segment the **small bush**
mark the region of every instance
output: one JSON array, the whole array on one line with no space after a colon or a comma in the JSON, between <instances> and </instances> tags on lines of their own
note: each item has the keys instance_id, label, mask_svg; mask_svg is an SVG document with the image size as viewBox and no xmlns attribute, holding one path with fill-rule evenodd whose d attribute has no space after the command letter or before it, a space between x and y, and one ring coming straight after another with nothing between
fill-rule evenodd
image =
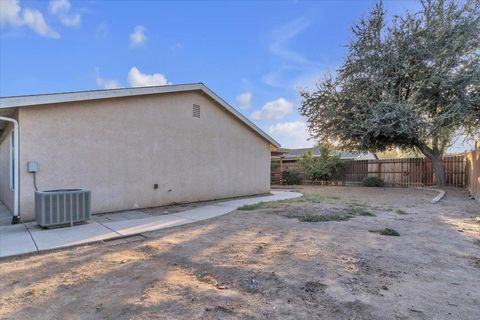
<instances>
[{"instance_id":1,"label":"small bush","mask_svg":"<svg viewBox=\"0 0 480 320\"><path fill-rule=\"evenodd\" d=\"M292 170L286 170L282 172L282 180L283 184L290 185L296 185L301 184L302 180L300 176L299 172Z\"/></svg>"},{"instance_id":2,"label":"small bush","mask_svg":"<svg viewBox=\"0 0 480 320\"><path fill-rule=\"evenodd\" d=\"M326 144L320 144L318 147L321 154L317 157L313 157L312 151L309 151L303 155L299 162L303 167L307 177L313 182L328 181L333 181L339 179L343 165L343 163L339 155L335 151L332 145Z\"/></svg>"},{"instance_id":3,"label":"small bush","mask_svg":"<svg viewBox=\"0 0 480 320\"><path fill-rule=\"evenodd\" d=\"M384 185L384 184L383 180L377 177L365 177L362 182L363 186L370 187L383 187Z\"/></svg>"},{"instance_id":4,"label":"small bush","mask_svg":"<svg viewBox=\"0 0 480 320\"><path fill-rule=\"evenodd\" d=\"M399 232L398 232L395 230L390 228L386 228L380 231L381 236L382 235L391 236L400 236Z\"/></svg>"},{"instance_id":5,"label":"small bush","mask_svg":"<svg viewBox=\"0 0 480 320\"><path fill-rule=\"evenodd\" d=\"M363 208L358 207L354 207L352 206L347 209L348 214L356 216L374 216L376 215L367 210Z\"/></svg>"},{"instance_id":6,"label":"small bush","mask_svg":"<svg viewBox=\"0 0 480 320\"><path fill-rule=\"evenodd\" d=\"M370 232L375 233L376 233L387 236L400 236L399 232L394 229L389 228L385 228L381 230L370 230Z\"/></svg>"},{"instance_id":7,"label":"small bush","mask_svg":"<svg viewBox=\"0 0 480 320\"><path fill-rule=\"evenodd\" d=\"M398 214L402 215L406 215L409 214L405 211L401 209L397 209L395 212Z\"/></svg>"}]
</instances>

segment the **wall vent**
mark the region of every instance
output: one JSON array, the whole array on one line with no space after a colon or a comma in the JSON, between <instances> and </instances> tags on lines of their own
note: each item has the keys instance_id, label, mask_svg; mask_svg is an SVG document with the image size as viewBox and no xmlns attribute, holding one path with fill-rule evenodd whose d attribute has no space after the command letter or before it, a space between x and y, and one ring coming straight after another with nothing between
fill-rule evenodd
<instances>
[{"instance_id":1,"label":"wall vent","mask_svg":"<svg viewBox=\"0 0 480 320\"><path fill-rule=\"evenodd\" d=\"M193 109L192 107L193 113L193 117L200 118L200 106L198 105L193 105Z\"/></svg>"}]
</instances>

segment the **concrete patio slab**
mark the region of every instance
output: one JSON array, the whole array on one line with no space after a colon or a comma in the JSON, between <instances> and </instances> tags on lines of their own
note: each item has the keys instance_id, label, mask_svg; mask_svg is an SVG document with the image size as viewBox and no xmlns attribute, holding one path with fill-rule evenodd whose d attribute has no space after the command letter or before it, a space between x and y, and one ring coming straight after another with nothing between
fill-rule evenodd
<instances>
[{"instance_id":1,"label":"concrete patio slab","mask_svg":"<svg viewBox=\"0 0 480 320\"><path fill-rule=\"evenodd\" d=\"M0 226L0 257L4 257L16 255L37 251L37 249L33 240L25 225L21 224L16 225Z\"/></svg>"},{"instance_id":2,"label":"concrete patio slab","mask_svg":"<svg viewBox=\"0 0 480 320\"><path fill-rule=\"evenodd\" d=\"M0 257L15 255L70 246L143 233L196 222L223 215L236 210L240 206L262 202L290 199L303 196L298 192L272 191L272 195L239 199L221 202L167 215L151 216L139 210L126 211L114 214L109 214L95 218L89 223L77 226L53 229L44 229L38 226L34 222L16 225L0 226Z\"/></svg>"},{"instance_id":3,"label":"concrete patio slab","mask_svg":"<svg viewBox=\"0 0 480 320\"><path fill-rule=\"evenodd\" d=\"M86 224L71 227L52 229L43 229L38 226L33 227L30 230L32 237L37 245L39 251L63 247L65 247L107 239L120 236L121 235L109 229L98 223L94 222Z\"/></svg>"},{"instance_id":4,"label":"concrete patio slab","mask_svg":"<svg viewBox=\"0 0 480 320\"><path fill-rule=\"evenodd\" d=\"M172 215L167 215L161 216L140 219L119 221L105 222L100 223L109 229L110 229L123 236L131 235L151 231L157 230L180 225L195 222L194 220L189 219Z\"/></svg>"}]
</instances>

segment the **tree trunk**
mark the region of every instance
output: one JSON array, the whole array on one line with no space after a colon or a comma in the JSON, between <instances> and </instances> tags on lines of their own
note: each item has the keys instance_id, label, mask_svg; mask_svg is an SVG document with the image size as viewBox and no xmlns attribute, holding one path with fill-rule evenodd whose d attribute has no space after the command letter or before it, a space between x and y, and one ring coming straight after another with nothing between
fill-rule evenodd
<instances>
[{"instance_id":1,"label":"tree trunk","mask_svg":"<svg viewBox=\"0 0 480 320\"><path fill-rule=\"evenodd\" d=\"M436 185L439 187L443 187L446 185L446 181L443 164L443 156L441 152L434 145L433 149L425 145L421 145L418 147L424 155L432 161L432 167L435 174L436 181Z\"/></svg>"},{"instance_id":2,"label":"tree trunk","mask_svg":"<svg viewBox=\"0 0 480 320\"><path fill-rule=\"evenodd\" d=\"M435 174L437 186L442 187L446 186L446 181L443 164L442 157L441 155L437 155L432 158L430 158L432 162L432 166Z\"/></svg>"}]
</instances>

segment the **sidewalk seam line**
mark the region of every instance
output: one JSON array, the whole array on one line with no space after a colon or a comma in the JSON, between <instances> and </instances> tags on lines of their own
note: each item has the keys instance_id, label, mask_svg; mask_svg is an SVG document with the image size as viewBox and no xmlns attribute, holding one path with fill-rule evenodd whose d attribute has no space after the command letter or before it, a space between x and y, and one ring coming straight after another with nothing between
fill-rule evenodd
<instances>
[{"instance_id":1,"label":"sidewalk seam line","mask_svg":"<svg viewBox=\"0 0 480 320\"><path fill-rule=\"evenodd\" d=\"M115 230L99 222L95 222L97 223L109 230L119 235L120 236L125 236Z\"/></svg>"},{"instance_id":2,"label":"sidewalk seam line","mask_svg":"<svg viewBox=\"0 0 480 320\"><path fill-rule=\"evenodd\" d=\"M36 243L36 242L33 237L33 236L30 231L28 227L24 224L25 229L26 229L30 236L36 248L37 253L39 251L40 251L37 244Z\"/></svg>"}]
</instances>

